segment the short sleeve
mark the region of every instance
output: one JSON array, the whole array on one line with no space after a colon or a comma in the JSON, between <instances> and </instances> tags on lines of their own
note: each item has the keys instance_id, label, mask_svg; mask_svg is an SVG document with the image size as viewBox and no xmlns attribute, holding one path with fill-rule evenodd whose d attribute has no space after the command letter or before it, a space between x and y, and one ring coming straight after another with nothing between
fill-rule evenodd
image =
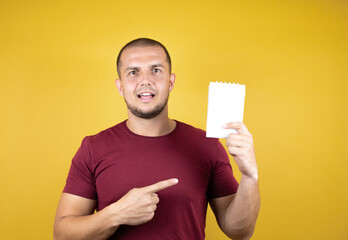
<instances>
[{"instance_id":1,"label":"short sleeve","mask_svg":"<svg viewBox=\"0 0 348 240\"><path fill-rule=\"evenodd\" d=\"M82 142L80 147L72 160L69 172L63 192L72 194L91 199L95 200L97 199L96 188L95 180L92 168L92 154L91 154L88 142L88 137L85 137Z\"/></svg>"},{"instance_id":2,"label":"short sleeve","mask_svg":"<svg viewBox=\"0 0 348 240\"><path fill-rule=\"evenodd\" d=\"M234 178L232 168L230 164L228 156L222 144L218 140L217 146L217 150L215 159L213 159L213 167L207 193L208 199L215 198L223 197L232 194L236 193L239 185L236 179Z\"/></svg>"}]
</instances>

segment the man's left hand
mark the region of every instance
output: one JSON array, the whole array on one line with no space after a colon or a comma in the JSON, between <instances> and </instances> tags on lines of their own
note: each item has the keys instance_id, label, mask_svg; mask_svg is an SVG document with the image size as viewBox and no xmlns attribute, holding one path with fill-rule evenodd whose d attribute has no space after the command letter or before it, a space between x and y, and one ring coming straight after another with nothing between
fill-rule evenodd
<instances>
[{"instance_id":1,"label":"man's left hand","mask_svg":"<svg viewBox=\"0 0 348 240\"><path fill-rule=\"evenodd\" d=\"M238 166L240 171L241 171L242 175L256 179L258 179L258 171L255 156L253 138L251 134L248 130L246 126L241 122L231 122L224 125L223 128L228 129L234 129L239 133L232 133L228 136L226 141L226 145L230 154L232 155Z\"/></svg>"}]
</instances>

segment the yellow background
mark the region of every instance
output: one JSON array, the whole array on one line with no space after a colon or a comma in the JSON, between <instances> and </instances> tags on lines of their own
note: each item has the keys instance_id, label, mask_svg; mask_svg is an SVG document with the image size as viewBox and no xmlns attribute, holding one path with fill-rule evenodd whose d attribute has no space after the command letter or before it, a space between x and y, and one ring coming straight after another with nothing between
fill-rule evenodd
<instances>
[{"instance_id":1,"label":"yellow background","mask_svg":"<svg viewBox=\"0 0 348 240\"><path fill-rule=\"evenodd\" d=\"M125 106L114 85L116 54L125 43L135 38L146 37L157 39L167 46L173 61L173 70L178 78L170 98L169 109L171 117L204 129L206 122L208 86L210 81L225 81L246 84L245 122L254 137L260 177L261 209L253 239L348 239L347 123L348 63L348 2L343 0L291 1L127 1L0 1L0 71L1 137L0 168L1 172L0 223L0 239L51 239L55 211L72 159L84 136L94 134L127 118ZM208 240L226 239L218 228L210 211L208 215L206 234ZM238 179L240 175L234 162L234 170Z\"/></svg>"}]
</instances>

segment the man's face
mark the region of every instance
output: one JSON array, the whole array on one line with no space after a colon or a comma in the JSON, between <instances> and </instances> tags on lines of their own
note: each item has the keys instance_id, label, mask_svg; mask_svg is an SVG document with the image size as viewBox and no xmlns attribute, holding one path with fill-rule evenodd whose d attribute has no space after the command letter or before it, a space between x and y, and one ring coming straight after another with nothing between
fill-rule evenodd
<instances>
[{"instance_id":1,"label":"man's face","mask_svg":"<svg viewBox=\"0 0 348 240\"><path fill-rule=\"evenodd\" d=\"M167 111L167 104L169 93L173 88L175 80L175 75L169 73L169 65L166 59L165 53L161 47L155 46L149 46L145 47L131 47L124 50L121 57L120 74L120 79L116 79L116 85L119 92L124 98L129 112L138 117L148 119L155 117L164 111L163 110Z\"/></svg>"}]
</instances>

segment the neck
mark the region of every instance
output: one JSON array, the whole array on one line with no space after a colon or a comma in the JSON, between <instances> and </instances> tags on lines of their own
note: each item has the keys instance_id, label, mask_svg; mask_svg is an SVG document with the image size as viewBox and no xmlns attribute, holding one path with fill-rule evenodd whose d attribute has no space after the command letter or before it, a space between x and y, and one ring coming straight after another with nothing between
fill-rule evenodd
<instances>
[{"instance_id":1,"label":"neck","mask_svg":"<svg viewBox=\"0 0 348 240\"><path fill-rule=\"evenodd\" d=\"M138 135L154 137L157 136L162 136L167 134L174 130L176 126L176 122L173 120L168 118L168 115L167 106L159 115L151 119L146 119L140 118L134 115L129 111L128 112L128 119L126 123L128 128L134 133Z\"/></svg>"}]
</instances>

